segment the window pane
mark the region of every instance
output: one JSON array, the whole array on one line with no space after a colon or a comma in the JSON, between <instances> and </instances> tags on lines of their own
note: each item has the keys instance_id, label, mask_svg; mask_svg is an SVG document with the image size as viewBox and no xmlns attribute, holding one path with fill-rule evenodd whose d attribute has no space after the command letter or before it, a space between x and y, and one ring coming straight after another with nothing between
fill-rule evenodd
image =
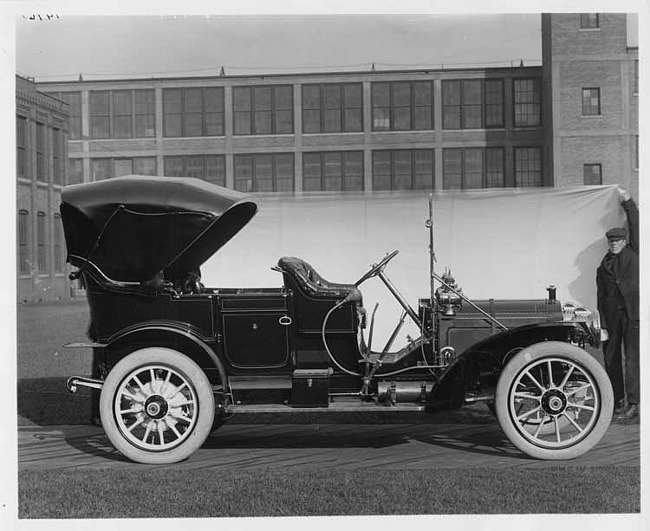
<instances>
[{"instance_id":1,"label":"window pane","mask_svg":"<svg viewBox=\"0 0 650 531\"><path fill-rule=\"evenodd\" d=\"M271 111L256 111L255 114L255 127L254 134L272 134L272 115Z\"/></svg>"},{"instance_id":2,"label":"window pane","mask_svg":"<svg viewBox=\"0 0 650 531\"><path fill-rule=\"evenodd\" d=\"M276 191L283 192L291 192L294 188L293 184L294 178L294 158L293 154L277 154L275 157L276 187Z\"/></svg>"},{"instance_id":3,"label":"window pane","mask_svg":"<svg viewBox=\"0 0 650 531\"><path fill-rule=\"evenodd\" d=\"M68 184L78 184L84 182L83 169L83 159L74 159L70 158L68 161Z\"/></svg>"},{"instance_id":4,"label":"window pane","mask_svg":"<svg viewBox=\"0 0 650 531\"><path fill-rule=\"evenodd\" d=\"M181 89L163 89L164 113L182 113L182 107L181 103L182 93Z\"/></svg>"},{"instance_id":5,"label":"window pane","mask_svg":"<svg viewBox=\"0 0 650 531\"><path fill-rule=\"evenodd\" d=\"M91 177L92 181L98 181L106 179L113 177L113 159L91 159Z\"/></svg>"},{"instance_id":6,"label":"window pane","mask_svg":"<svg viewBox=\"0 0 650 531\"><path fill-rule=\"evenodd\" d=\"M350 108L362 108L362 83L355 83L353 84L346 84L343 86L344 92L344 99L345 107Z\"/></svg>"},{"instance_id":7,"label":"window pane","mask_svg":"<svg viewBox=\"0 0 650 531\"><path fill-rule=\"evenodd\" d=\"M20 210L18 218L18 266L20 274L26 274L30 273L29 248L29 213L25 210Z\"/></svg>"},{"instance_id":8,"label":"window pane","mask_svg":"<svg viewBox=\"0 0 650 531\"><path fill-rule=\"evenodd\" d=\"M393 161L394 173L393 190L407 190L412 188L412 170L411 166L412 160L412 156L411 151L403 150L398 150L393 152Z\"/></svg>"},{"instance_id":9,"label":"window pane","mask_svg":"<svg viewBox=\"0 0 650 531\"><path fill-rule=\"evenodd\" d=\"M443 189L460 189L462 185L462 150L458 149L443 149Z\"/></svg>"},{"instance_id":10,"label":"window pane","mask_svg":"<svg viewBox=\"0 0 650 531\"><path fill-rule=\"evenodd\" d=\"M316 110L320 110L320 85L303 85L302 90L302 105L303 109Z\"/></svg>"},{"instance_id":11,"label":"window pane","mask_svg":"<svg viewBox=\"0 0 650 531\"><path fill-rule=\"evenodd\" d=\"M391 152L387 151L375 151L373 154L373 172L372 176L373 184L373 190L390 190L391 184L390 176L391 174Z\"/></svg>"},{"instance_id":12,"label":"window pane","mask_svg":"<svg viewBox=\"0 0 650 531\"><path fill-rule=\"evenodd\" d=\"M486 181L485 185L487 188L494 187L501 187L505 186L504 152L503 148L486 148Z\"/></svg>"},{"instance_id":13,"label":"window pane","mask_svg":"<svg viewBox=\"0 0 650 531\"><path fill-rule=\"evenodd\" d=\"M394 108L393 113L394 121L394 125L393 130L411 130L411 111L410 107L402 107L400 108Z\"/></svg>"},{"instance_id":14,"label":"window pane","mask_svg":"<svg viewBox=\"0 0 650 531\"><path fill-rule=\"evenodd\" d=\"M236 87L233 89L234 109L236 111L247 111L251 110L251 89L247 87Z\"/></svg>"},{"instance_id":15,"label":"window pane","mask_svg":"<svg viewBox=\"0 0 650 531\"><path fill-rule=\"evenodd\" d=\"M303 191L322 191L321 178L321 153L303 153Z\"/></svg>"},{"instance_id":16,"label":"window pane","mask_svg":"<svg viewBox=\"0 0 650 531\"><path fill-rule=\"evenodd\" d=\"M323 90L323 101L325 109L341 109L341 86L337 84L325 84Z\"/></svg>"},{"instance_id":17,"label":"window pane","mask_svg":"<svg viewBox=\"0 0 650 531\"><path fill-rule=\"evenodd\" d=\"M415 150L415 171L413 187L415 189L421 189L432 190L434 187L434 157L433 150Z\"/></svg>"},{"instance_id":18,"label":"window pane","mask_svg":"<svg viewBox=\"0 0 650 531\"><path fill-rule=\"evenodd\" d=\"M183 157L177 156L179 157L164 157L164 175L172 177L179 177L184 176L184 162Z\"/></svg>"},{"instance_id":19,"label":"window pane","mask_svg":"<svg viewBox=\"0 0 650 531\"><path fill-rule=\"evenodd\" d=\"M411 102L411 96L410 83L406 82L396 82L392 84L393 92L393 105L398 106L410 106Z\"/></svg>"},{"instance_id":20,"label":"window pane","mask_svg":"<svg viewBox=\"0 0 650 531\"><path fill-rule=\"evenodd\" d=\"M503 80L485 80L485 102L486 108L485 125L487 128L494 127L504 127L503 86Z\"/></svg>"},{"instance_id":21,"label":"window pane","mask_svg":"<svg viewBox=\"0 0 650 531\"><path fill-rule=\"evenodd\" d=\"M191 89L184 89L184 111L187 113L202 113L202 90L199 88L193 88Z\"/></svg>"},{"instance_id":22,"label":"window pane","mask_svg":"<svg viewBox=\"0 0 650 531\"><path fill-rule=\"evenodd\" d=\"M251 134L252 131L251 126L251 116L250 112L234 112L234 134L237 135L247 134Z\"/></svg>"},{"instance_id":23,"label":"window pane","mask_svg":"<svg viewBox=\"0 0 650 531\"><path fill-rule=\"evenodd\" d=\"M178 137L182 136L182 129L181 114L177 114L173 115L165 115L165 136L170 137Z\"/></svg>"},{"instance_id":24,"label":"window pane","mask_svg":"<svg viewBox=\"0 0 650 531\"><path fill-rule=\"evenodd\" d=\"M378 131L385 131L390 130L390 110L388 107L384 108L377 107L373 109L373 130Z\"/></svg>"},{"instance_id":25,"label":"window pane","mask_svg":"<svg viewBox=\"0 0 650 531\"><path fill-rule=\"evenodd\" d=\"M113 138L132 138L132 119L131 114L127 116L114 116L113 121L113 129L114 133Z\"/></svg>"},{"instance_id":26,"label":"window pane","mask_svg":"<svg viewBox=\"0 0 650 531\"><path fill-rule=\"evenodd\" d=\"M225 156L206 156L206 180L213 183L221 186L225 186Z\"/></svg>"},{"instance_id":27,"label":"window pane","mask_svg":"<svg viewBox=\"0 0 650 531\"><path fill-rule=\"evenodd\" d=\"M253 191L252 174L253 176L253 157L246 155L240 155L234 157L234 167L235 189L240 191L249 192Z\"/></svg>"},{"instance_id":28,"label":"window pane","mask_svg":"<svg viewBox=\"0 0 650 531\"><path fill-rule=\"evenodd\" d=\"M280 134L288 134L293 132L293 120L292 111L276 111L275 116L275 133Z\"/></svg>"},{"instance_id":29,"label":"window pane","mask_svg":"<svg viewBox=\"0 0 650 531\"><path fill-rule=\"evenodd\" d=\"M186 172L186 177L192 177L201 179L205 178L204 158L203 156L185 156Z\"/></svg>"},{"instance_id":30,"label":"window pane","mask_svg":"<svg viewBox=\"0 0 650 531\"><path fill-rule=\"evenodd\" d=\"M116 177L133 174L133 163L132 159L116 159L114 165L114 174Z\"/></svg>"},{"instance_id":31,"label":"window pane","mask_svg":"<svg viewBox=\"0 0 650 531\"><path fill-rule=\"evenodd\" d=\"M345 176L344 189L351 191L361 191L364 189L363 184L363 152L344 152L344 168Z\"/></svg>"},{"instance_id":32,"label":"window pane","mask_svg":"<svg viewBox=\"0 0 650 531\"><path fill-rule=\"evenodd\" d=\"M324 163L324 191L338 191L342 190L342 171L341 154L337 152L333 153L325 153L323 157Z\"/></svg>"},{"instance_id":33,"label":"window pane","mask_svg":"<svg viewBox=\"0 0 650 531\"><path fill-rule=\"evenodd\" d=\"M443 129L460 129L461 124L460 121L461 116L460 109L460 104L461 100L460 95L460 81L442 81L442 88L443 110Z\"/></svg>"},{"instance_id":34,"label":"window pane","mask_svg":"<svg viewBox=\"0 0 650 531\"><path fill-rule=\"evenodd\" d=\"M155 117L152 113L151 115L137 115L135 119L135 126L136 130L135 132L135 136L141 138L145 137L148 138L155 136Z\"/></svg>"},{"instance_id":35,"label":"window pane","mask_svg":"<svg viewBox=\"0 0 650 531\"><path fill-rule=\"evenodd\" d=\"M293 90L291 86L279 86L275 88L275 109L278 110L288 111L292 111L293 107Z\"/></svg>"},{"instance_id":36,"label":"window pane","mask_svg":"<svg viewBox=\"0 0 650 531\"><path fill-rule=\"evenodd\" d=\"M329 133L332 132L341 132L341 115L340 110L325 110L323 114L324 118L324 123L323 132Z\"/></svg>"},{"instance_id":37,"label":"window pane","mask_svg":"<svg viewBox=\"0 0 650 531\"><path fill-rule=\"evenodd\" d=\"M123 115L125 114L130 115L132 112L132 94L130 90L125 91L113 91L113 111L114 115Z\"/></svg>"},{"instance_id":38,"label":"window pane","mask_svg":"<svg viewBox=\"0 0 650 531\"><path fill-rule=\"evenodd\" d=\"M469 189L478 189L483 187L483 181L482 177L483 173L483 149L468 149L464 151L465 159L465 171L464 188Z\"/></svg>"},{"instance_id":39,"label":"window pane","mask_svg":"<svg viewBox=\"0 0 650 531\"><path fill-rule=\"evenodd\" d=\"M46 214L43 212L37 212L37 269L39 273L47 273L48 266L47 259L47 237Z\"/></svg>"},{"instance_id":40,"label":"window pane","mask_svg":"<svg viewBox=\"0 0 650 531\"><path fill-rule=\"evenodd\" d=\"M147 175L154 176L157 174L156 169L156 157L138 157L133 159L135 173L141 175Z\"/></svg>"},{"instance_id":41,"label":"window pane","mask_svg":"<svg viewBox=\"0 0 650 531\"><path fill-rule=\"evenodd\" d=\"M205 112L216 113L222 113L224 106L224 89L217 87L203 89L204 95L204 108Z\"/></svg>"},{"instance_id":42,"label":"window pane","mask_svg":"<svg viewBox=\"0 0 650 531\"><path fill-rule=\"evenodd\" d=\"M259 87L254 89L254 107L256 111L262 110L269 111L271 110L271 106L272 96L271 87Z\"/></svg>"},{"instance_id":43,"label":"window pane","mask_svg":"<svg viewBox=\"0 0 650 531\"><path fill-rule=\"evenodd\" d=\"M584 178L584 185L601 185L602 183L601 164L586 164L583 166Z\"/></svg>"},{"instance_id":44,"label":"window pane","mask_svg":"<svg viewBox=\"0 0 650 531\"><path fill-rule=\"evenodd\" d=\"M320 110L304 110L303 113L303 118L304 122L303 127L305 133L316 133L320 132Z\"/></svg>"},{"instance_id":45,"label":"window pane","mask_svg":"<svg viewBox=\"0 0 650 531\"><path fill-rule=\"evenodd\" d=\"M372 83L372 101L373 107L390 107L390 87L389 83Z\"/></svg>"},{"instance_id":46,"label":"window pane","mask_svg":"<svg viewBox=\"0 0 650 531\"><path fill-rule=\"evenodd\" d=\"M54 269L55 273L62 273L64 268L63 251L63 229L60 215L55 214L53 218L54 228Z\"/></svg>"},{"instance_id":47,"label":"window pane","mask_svg":"<svg viewBox=\"0 0 650 531\"><path fill-rule=\"evenodd\" d=\"M362 109L346 109L344 112L345 128L345 132L358 132L362 131Z\"/></svg>"},{"instance_id":48,"label":"window pane","mask_svg":"<svg viewBox=\"0 0 650 531\"><path fill-rule=\"evenodd\" d=\"M202 113L185 113L185 136L202 136L203 132L202 121Z\"/></svg>"},{"instance_id":49,"label":"window pane","mask_svg":"<svg viewBox=\"0 0 650 531\"><path fill-rule=\"evenodd\" d=\"M521 187L534 187L541 186L541 148L515 148L515 185Z\"/></svg>"}]
</instances>

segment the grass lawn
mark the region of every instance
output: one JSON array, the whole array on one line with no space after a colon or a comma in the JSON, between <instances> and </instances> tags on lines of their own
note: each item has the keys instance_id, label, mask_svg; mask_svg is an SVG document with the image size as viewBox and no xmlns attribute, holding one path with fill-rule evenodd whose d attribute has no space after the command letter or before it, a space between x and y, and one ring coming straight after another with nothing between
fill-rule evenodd
<instances>
[{"instance_id":1,"label":"grass lawn","mask_svg":"<svg viewBox=\"0 0 650 531\"><path fill-rule=\"evenodd\" d=\"M155 469L141 473L105 470L90 474L84 471L24 471L19 474L19 514L20 518L207 517L380 515L415 514L435 515L448 514L629 513L639 512L639 476L637 467L560 467L540 469L467 469L461 474L452 469L435 470L299 471L213 471L209 470Z\"/></svg>"}]
</instances>

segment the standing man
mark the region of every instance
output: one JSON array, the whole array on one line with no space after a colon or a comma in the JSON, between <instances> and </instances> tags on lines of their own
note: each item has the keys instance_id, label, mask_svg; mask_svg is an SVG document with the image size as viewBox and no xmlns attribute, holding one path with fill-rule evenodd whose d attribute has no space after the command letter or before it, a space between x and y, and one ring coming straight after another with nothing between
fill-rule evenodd
<instances>
[{"instance_id":1,"label":"standing man","mask_svg":"<svg viewBox=\"0 0 650 531\"><path fill-rule=\"evenodd\" d=\"M617 227L606 232L609 250L597 270L597 296L603 334L605 367L612 383L615 402L615 416L620 419L632 420L639 417L639 263L638 208L626 190L619 186L618 191L621 204L627 215L628 228ZM623 368L622 357L622 344L625 352L625 363ZM625 403L627 397L627 408Z\"/></svg>"}]
</instances>

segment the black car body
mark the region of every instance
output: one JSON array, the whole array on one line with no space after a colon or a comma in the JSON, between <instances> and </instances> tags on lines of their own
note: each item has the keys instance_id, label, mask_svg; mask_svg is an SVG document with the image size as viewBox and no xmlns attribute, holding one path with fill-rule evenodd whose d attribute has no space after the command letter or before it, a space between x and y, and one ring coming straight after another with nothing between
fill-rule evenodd
<instances>
[{"instance_id":1,"label":"black car body","mask_svg":"<svg viewBox=\"0 0 650 531\"><path fill-rule=\"evenodd\" d=\"M275 288L213 288L202 285L198 268L251 220L259 208L259 199L194 179L127 176L100 182L69 186L63 189L61 211L70 262L86 288L91 317L89 343L69 345L93 349L101 368L99 378L70 377L68 387L72 392L80 385L101 389L101 423L114 446L130 459L145 463L168 463L185 459L203 443L210 432L236 412L328 411L421 411L429 414L482 400L492 407L506 435L520 450L536 458L565 459L579 456L599 441L609 425L613 404L611 387L602 367L582 347L599 344L598 313L558 302L552 287L544 300L469 300L448 271L440 277L433 270L433 232L431 218L431 290L413 309L390 280L385 269L397 252L388 254L356 282L334 283L323 279L311 265L297 257L282 257L272 266L282 279ZM385 346L375 351L372 344L374 315L363 307L362 283L377 276L402 306L404 312ZM407 318L417 324L421 336L393 349L394 341Z\"/></svg>"}]
</instances>

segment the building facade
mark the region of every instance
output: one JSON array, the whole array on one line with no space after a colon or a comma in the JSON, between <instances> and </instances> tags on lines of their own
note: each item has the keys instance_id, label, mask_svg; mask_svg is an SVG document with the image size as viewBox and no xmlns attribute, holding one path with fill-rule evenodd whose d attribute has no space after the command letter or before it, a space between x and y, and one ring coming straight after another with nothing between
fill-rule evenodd
<instances>
[{"instance_id":1,"label":"building facade","mask_svg":"<svg viewBox=\"0 0 650 531\"><path fill-rule=\"evenodd\" d=\"M548 138L545 153L545 166L551 168L556 187L596 184L619 184L627 188L638 198L639 184L639 133L638 118L639 72L638 47L628 47L626 14L586 14L542 14L543 93L546 102L544 117Z\"/></svg>"},{"instance_id":2,"label":"building facade","mask_svg":"<svg viewBox=\"0 0 650 531\"><path fill-rule=\"evenodd\" d=\"M17 296L19 301L28 302L62 299L70 297L70 288L65 261L65 244L59 211L60 191L66 182L65 168L68 146L67 104L51 96L38 91L36 85L28 79L16 76L16 110L17 246Z\"/></svg>"},{"instance_id":3,"label":"building facade","mask_svg":"<svg viewBox=\"0 0 650 531\"><path fill-rule=\"evenodd\" d=\"M245 192L351 191L418 189L430 190L553 185L549 174L542 166L541 67L498 69L342 73L330 74L186 78L40 84L40 88L70 103L69 182L93 181L130 173L199 177Z\"/></svg>"}]
</instances>

